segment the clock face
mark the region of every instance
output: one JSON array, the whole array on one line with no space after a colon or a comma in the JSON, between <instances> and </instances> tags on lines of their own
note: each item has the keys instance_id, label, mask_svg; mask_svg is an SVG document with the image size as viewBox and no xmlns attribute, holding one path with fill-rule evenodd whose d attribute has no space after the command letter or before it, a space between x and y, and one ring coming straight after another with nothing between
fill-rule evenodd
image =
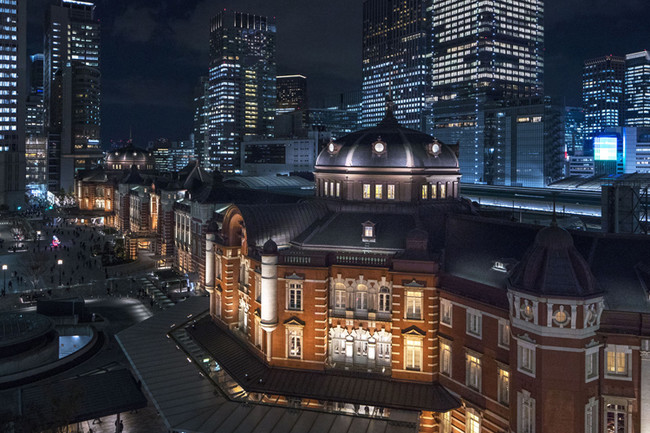
<instances>
[{"instance_id":1,"label":"clock face","mask_svg":"<svg viewBox=\"0 0 650 433\"><path fill-rule=\"evenodd\" d=\"M374 145L374 151L377 153L381 153L385 150L385 146L384 143L380 142L376 142Z\"/></svg>"},{"instance_id":2,"label":"clock face","mask_svg":"<svg viewBox=\"0 0 650 433\"><path fill-rule=\"evenodd\" d=\"M567 322L569 318L568 317L567 313L563 310L559 310L555 312L554 317L557 323L563 324Z\"/></svg>"},{"instance_id":3,"label":"clock face","mask_svg":"<svg viewBox=\"0 0 650 433\"><path fill-rule=\"evenodd\" d=\"M328 149L330 153L334 153L335 149L334 143L330 143L328 147Z\"/></svg>"},{"instance_id":4,"label":"clock face","mask_svg":"<svg viewBox=\"0 0 650 433\"><path fill-rule=\"evenodd\" d=\"M435 154L439 153L440 151L440 145L438 144L433 144L432 148L432 152Z\"/></svg>"}]
</instances>

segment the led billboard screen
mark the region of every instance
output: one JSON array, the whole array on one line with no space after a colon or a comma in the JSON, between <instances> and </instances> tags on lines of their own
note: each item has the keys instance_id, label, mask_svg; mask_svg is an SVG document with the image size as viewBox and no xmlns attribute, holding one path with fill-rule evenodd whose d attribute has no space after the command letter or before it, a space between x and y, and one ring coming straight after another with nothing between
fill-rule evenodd
<instances>
[{"instance_id":1,"label":"led billboard screen","mask_svg":"<svg viewBox=\"0 0 650 433\"><path fill-rule=\"evenodd\" d=\"M617 137L606 136L594 137L594 161L617 161Z\"/></svg>"}]
</instances>

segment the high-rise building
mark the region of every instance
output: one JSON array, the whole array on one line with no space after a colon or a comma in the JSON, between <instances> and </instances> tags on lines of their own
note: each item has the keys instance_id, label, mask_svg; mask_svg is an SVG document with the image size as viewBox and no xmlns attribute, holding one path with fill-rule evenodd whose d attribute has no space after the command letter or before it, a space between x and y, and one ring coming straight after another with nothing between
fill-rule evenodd
<instances>
[{"instance_id":1,"label":"high-rise building","mask_svg":"<svg viewBox=\"0 0 650 433\"><path fill-rule=\"evenodd\" d=\"M0 19L3 24L0 28L0 32L2 60L0 64L0 75L2 79L0 83L0 110L3 114L0 118L0 206L14 210L20 207L24 201L25 187L25 111L27 75L26 64L26 2L19 0L0 0Z\"/></svg>"},{"instance_id":2,"label":"high-rise building","mask_svg":"<svg viewBox=\"0 0 650 433\"><path fill-rule=\"evenodd\" d=\"M95 6L93 2L74 0L61 0L60 5L51 5L47 14L45 27L44 80L44 102L46 109L46 125L48 136L48 186L51 191L70 190L74 185L74 174L79 170L89 168L101 160L102 154L99 146L101 121L100 116L100 80L99 61L100 25L95 16Z\"/></svg>"},{"instance_id":3,"label":"high-rise building","mask_svg":"<svg viewBox=\"0 0 650 433\"><path fill-rule=\"evenodd\" d=\"M307 80L305 76L301 75L284 75L276 77L277 95L276 115L297 110L304 110L308 109Z\"/></svg>"},{"instance_id":4,"label":"high-rise building","mask_svg":"<svg viewBox=\"0 0 650 433\"><path fill-rule=\"evenodd\" d=\"M575 155L583 155L584 139L584 135L583 133L585 117L583 108L577 107L565 107L564 119L565 141L565 145L567 154L572 156Z\"/></svg>"},{"instance_id":5,"label":"high-rise building","mask_svg":"<svg viewBox=\"0 0 650 433\"><path fill-rule=\"evenodd\" d=\"M639 52L627 54L625 60L625 126L639 126L646 127L650 126L650 55L647 50Z\"/></svg>"},{"instance_id":6,"label":"high-rise building","mask_svg":"<svg viewBox=\"0 0 650 433\"><path fill-rule=\"evenodd\" d=\"M446 142L460 142L460 164L464 183L487 183L486 174L494 170L490 165L489 148L486 144L486 138L490 133L486 131L483 109L492 102L543 96L544 7L542 0L490 0L478 2L471 0L433 0L433 96L434 135Z\"/></svg>"},{"instance_id":7,"label":"high-rise building","mask_svg":"<svg viewBox=\"0 0 650 433\"><path fill-rule=\"evenodd\" d=\"M401 2L390 0L364 0L363 9L362 75L362 124L366 127L374 126L381 121L385 113L386 97L390 94L397 105L395 116L405 126L420 130L425 130L427 120L426 99L430 95L431 77L431 0L414 0L407 2Z\"/></svg>"},{"instance_id":8,"label":"high-rise building","mask_svg":"<svg viewBox=\"0 0 650 433\"><path fill-rule=\"evenodd\" d=\"M196 156L203 167L207 167L209 151L209 136L208 119L207 115L208 111L209 83L207 76L202 76L194 90L193 107L194 111L193 122L193 128L191 137Z\"/></svg>"},{"instance_id":9,"label":"high-rise building","mask_svg":"<svg viewBox=\"0 0 650 433\"><path fill-rule=\"evenodd\" d=\"M209 153L206 167L210 169L219 169L222 173L233 174L239 173L240 147L244 136L253 135L263 137L271 137L273 133L273 123L276 106L276 78L275 43L276 27L267 17L225 10L212 18L210 36L210 58L208 107Z\"/></svg>"},{"instance_id":10,"label":"high-rise building","mask_svg":"<svg viewBox=\"0 0 650 433\"><path fill-rule=\"evenodd\" d=\"M26 121L25 125L26 141L26 181L27 189L34 193L46 191L47 182L47 137L45 133L45 112L43 94L43 66L44 58L43 54L34 54L29 57L30 61L30 91L26 103Z\"/></svg>"},{"instance_id":11,"label":"high-rise building","mask_svg":"<svg viewBox=\"0 0 650 433\"><path fill-rule=\"evenodd\" d=\"M616 56L609 55L585 61L583 72L583 107L585 114L584 137L587 152L592 148L594 136L608 127L616 127L623 124L624 114L624 94L625 58Z\"/></svg>"}]
</instances>

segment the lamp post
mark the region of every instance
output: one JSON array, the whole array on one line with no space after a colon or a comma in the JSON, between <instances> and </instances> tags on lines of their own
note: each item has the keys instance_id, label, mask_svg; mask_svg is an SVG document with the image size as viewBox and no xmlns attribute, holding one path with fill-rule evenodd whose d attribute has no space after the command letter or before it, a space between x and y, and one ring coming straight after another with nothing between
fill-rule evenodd
<instances>
[{"instance_id":1,"label":"lamp post","mask_svg":"<svg viewBox=\"0 0 650 433\"><path fill-rule=\"evenodd\" d=\"M8 268L7 264L3 264L2 266L3 274L3 290L2 294L4 295L6 292L6 272Z\"/></svg>"},{"instance_id":2,"label":"lamp post","mask_svg":"<svg viewBox=\"0 0 650 433\"><path fill-rule=\"evenodd\" d=\"M59 286L61 286L62 282L62 274L61 276L63 260L62 259L58 259L57 264L59 268Z\"/></svg>"}]
</instances>

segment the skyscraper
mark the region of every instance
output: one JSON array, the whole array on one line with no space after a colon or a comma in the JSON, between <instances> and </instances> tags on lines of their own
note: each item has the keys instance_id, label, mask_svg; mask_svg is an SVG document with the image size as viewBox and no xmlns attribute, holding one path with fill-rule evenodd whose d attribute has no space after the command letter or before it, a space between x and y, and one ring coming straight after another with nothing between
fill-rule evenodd
<instances>
[{"instance_id":1,"label":"skyscraper","mask_svg":"<svg viewBox=\"0 0 650 433\"><path fill-rule=\"evenodd\" d=\"M70 190L73 186L74 175L77 170L89 168L102 158L99 142L100 136L100 80L99 61L100 25L94 15L95 7L93 2L74 0L61 0L60 5L51 5L47 14L45 28L44 79L44 97L46 110L46 125L48 136L48 186L51 191Z\"/></svg>"},{"instance_id":2,"label":"skyscraper","mask_svg":"<svg viewBox=\"0 0 650 433\"><path fill-rule=\"evenodd\" d=\"M34 191L44 192L47 184L47 137L45 133L45 112L43 94L43 70L44 58L43 54L34 54L29 57L30 61L30 89L26 104L26 122L25 126L26 138L26 180L27 190Z\"/></svg>"},{"instance_id":3,"label":"skyscraper","mask_svg":"<svg viewBox=\"0 0 650 433\"><path fill-rule=\"evenodd\" d=\"M193 107L194 110L192 136L193 146L195 150L196 156L203 167L209 167L209 137L208 118L207 114L209 108L208 104L209 96L209 82L207 76L202 76L194 90Z\"/></svg>"},{"instance_id":4,"label":"skyscraper","mask_svg":"<svg viewBox=\"0 0 650 433\"><path fill-rule=\"evenodd\" d=\"M280 114L298 110L304 110L308 109L307 80L305 76L301 75L284 75L276 77L277 95L277 103L276 114Z\"/></svg>"},{"instance_id":5,"label":"skyscraper","mask_svg":"<svg viewBox=\"0 0 650 433\"><path fill-rule=\"evenodd\" d=\"M249 135L268 137L273 135L273 123L276 105L275 25L267 17L225 10L211 19L208 114L209 142L209 153L206 168L217 169L227 174L239 173L240 155L240 146L244 136Z\"/></svg>"},{"instance_id":6,"label":"skyscraper","mask_svg":"<svg viewBox=\"0 0 650 433\"><path fill-rule=\"evenodd\" d=\"M385 113L386 97L390 93L396 105L395 117L405 126L416 129L425 130L427 121L426 100L430 93L431 79L431 0L416 0L399 2L392 0L363 0L363 15L362 72L363 76L362 89L362 123L364 127L374 126L381 121Z\"/></svg>"},{"instance_id":7,"label":"skyscraper","mask_svg":"<svg viewBox=\"0 0 650 433\"><path fill-rule=\"evenodd\" d=\"M650 54L646 50L635 53L627 54L625 60L625 126L642 126L646 127L650 126Z\"/></svg>"},{"instance_id":8,"label":"skyscraper","mask_svg":"<svg viewBox=\"0 0 650 433\"><path fill-rule=\"evenodd\" d=\"M624 93L625 59L618 56L609 55L585 61L583 72L583 106L585 114L584 136L587 149L591 149L593 137L606 128L619 126L623 124L624 114Z\"/></svg>"},{"instance_id":9,"label":"skyscraper","mask_svg":"<svg viewBox=\"0 0 650 433\"><path fill-rule=\"evenodd\" d=\"M479 2L472 0L433 0L433 108L435 135L446 142L460 142L460 164L464 182L489 182L485 174L492 171L485 138L491 134L486 128L483 110L493 102L543 96L544 6L542 0L488 0Z\"/></svg>"},{"instance_id":10,"label":"skyscraper","mask_svg":"<svg viewBox=\"0 0 650 433\"><path fill-rule=\"evenodd\" d=\"M577 107L566 107L564 115L565 145L567 153L571 156L578 155L583 155L584 139L583 137L584 133L584 121L585 117L583 108Z\"/></svg>"},{"instance_id":11,"label":"skyscraper","mask_svg":"<svg viewBox=\"0 0 650 433\"><path fill-rule=\"evenodd\" d=\"M0 63L0 110L3 114L0 118L0 206L9 208L14 210L21 206L24 201L25 187L25 114L26 90L26 2L19 0L0 0L0 20L3 24L0 28L0 32L2 59Z\"/></svg>"}]
</instances>

